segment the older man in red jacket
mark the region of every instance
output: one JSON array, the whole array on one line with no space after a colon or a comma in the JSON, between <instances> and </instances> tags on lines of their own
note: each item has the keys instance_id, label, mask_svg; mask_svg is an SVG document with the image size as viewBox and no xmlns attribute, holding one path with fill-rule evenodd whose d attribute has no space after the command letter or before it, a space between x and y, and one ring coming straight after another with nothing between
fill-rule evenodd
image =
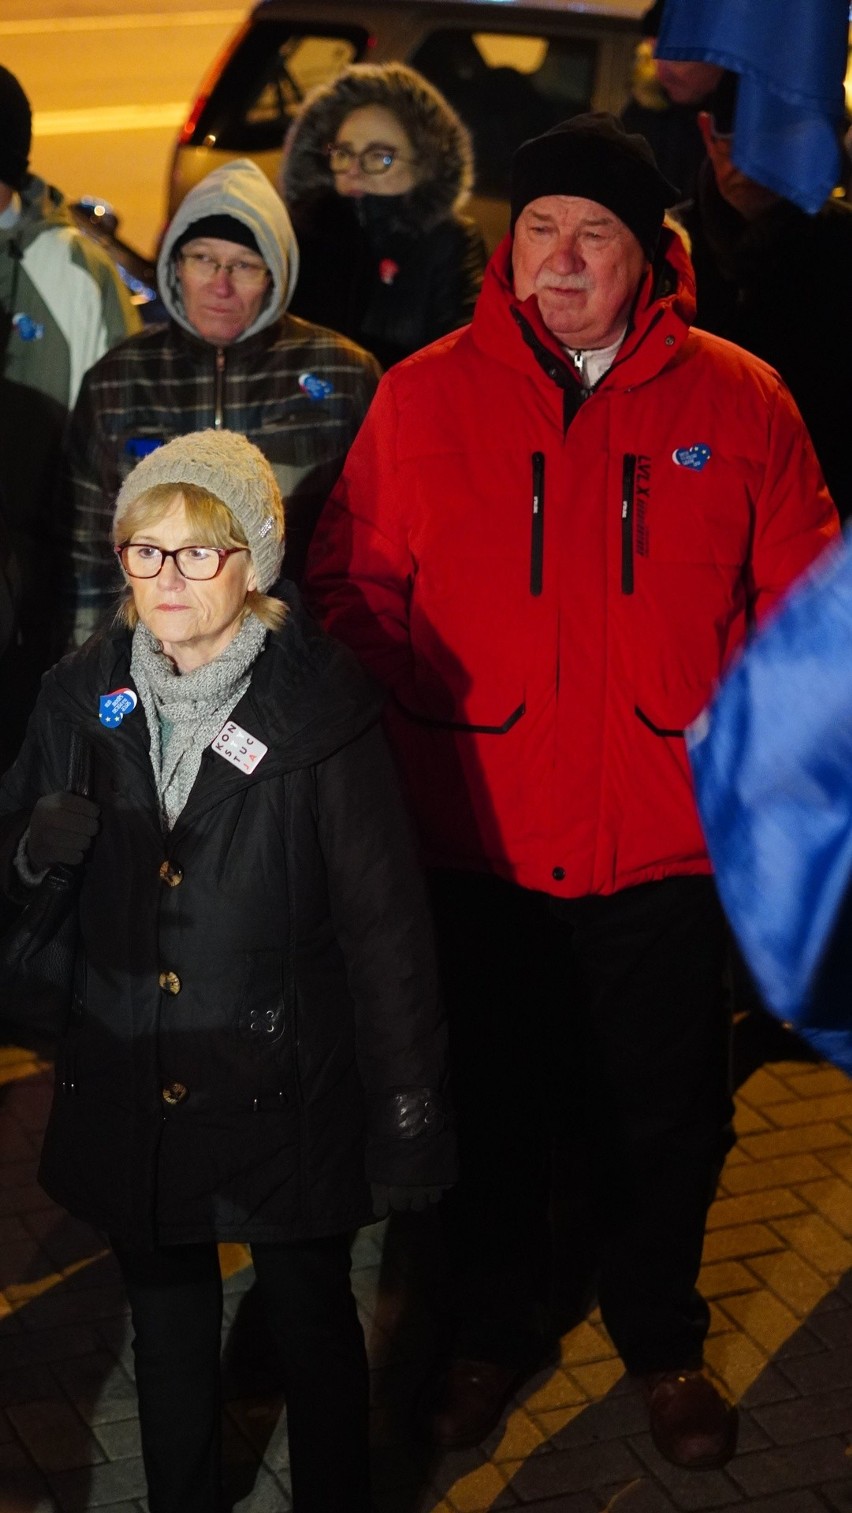
<instances>
[{"instance_id":1,"label":"older man in red jacket","mask_svg":"<svg viewBox=\"0 0 852 1513\"><path fill-rule=\"evenodd\" d=\"M441 1445L475 1443L496 1424L510 1395L547 1349L547 1161L552 1135L581 1134L594 1180L601 1316L629 1371L645 1380L656 1446L679 1466L721 1465L735 1449L736 1413L702 1369L709 1310L696 1288L707 1209L731 1138L724 930L693 796L683 736L753 619L770 607L837 530L835 514L801 418L778 374L740 349L692 328L693 274L681 239L663 223L675 195L642 137L628 135L611 116L580 116L520 147L513 168L512 231L492 256L472 324L401 363L384 379L315 536L310 581L325 622L390 688L389 729L411 792L433 885L451 1020L463 1177L446 1210L459 1323L452 1350L420 1407L425 1429Z\"/></svg>"}]
</instances>

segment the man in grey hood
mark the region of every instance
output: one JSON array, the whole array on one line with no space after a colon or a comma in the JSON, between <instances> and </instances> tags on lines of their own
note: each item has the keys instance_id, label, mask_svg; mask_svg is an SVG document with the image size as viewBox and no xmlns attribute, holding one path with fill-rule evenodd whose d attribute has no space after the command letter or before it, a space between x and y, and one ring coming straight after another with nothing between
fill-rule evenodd
<instances>
[{"instance_id":1,"label":"man in grey hood","mask_svg":"<svg viewBox=\"0 0 852 1513\"><path fill-rule=\"evenodd\" d=\"M67 519L69 567L66 611L71 642L81 645L114 603L122 582L111 551L110 526L116 493L139 458L175 436L210 426L241 432L257 445L271 463L287 504L287 576L298 581L316 516L337 477L375 389L380 372L372 356L340 335L286 314L300 267L298 248L287 210L261 170L242 158L213 171L184 200L165 234L158 260L158 285L170 320L124 341L92 368L84 381L72 421L68 460L69 510Z\"/></svg>"}]
</instances>

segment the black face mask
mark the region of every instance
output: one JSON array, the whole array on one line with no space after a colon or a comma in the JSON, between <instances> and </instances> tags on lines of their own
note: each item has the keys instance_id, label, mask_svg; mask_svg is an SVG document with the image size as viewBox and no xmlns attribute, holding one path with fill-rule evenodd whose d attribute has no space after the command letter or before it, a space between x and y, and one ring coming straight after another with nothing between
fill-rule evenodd
<instances>
[{"instance_id":1,"label":"black face mask","mask_svg":"<svg viewBox=\"0 0 852 1513\"><path fill-rule=\"evenodd\" d=\"M382 232L399 220L399 215L409 198L409 194L388 196L384 196L368 193L361 197L352 199L352 204L359 223L369 233Z\"/></svg>"}]
</instances>

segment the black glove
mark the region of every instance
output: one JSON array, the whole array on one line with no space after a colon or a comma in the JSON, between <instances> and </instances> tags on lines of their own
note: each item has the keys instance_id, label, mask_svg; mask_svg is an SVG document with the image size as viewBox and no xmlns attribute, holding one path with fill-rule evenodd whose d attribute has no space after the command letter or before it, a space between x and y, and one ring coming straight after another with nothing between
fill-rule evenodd
<instances>
[{"instance_id":1,"label":"black glove","mask_svg":"<svg viewBox=\"0 0 852 1513\"><path fill-rule=\"evenodd\" d=\"M420 1212L439 1200L446 1188L439 1186L432 1187L412 1186L389 1186L384 1184L372 1183L371 1188L374 1214L376 1218L385 1218L390 1210L397 1212L410 1211Z\"/></svg>"},{"instance_id":2,"label":"black glove","mask_svg":"<svg viewBox=\"0 0 852 1513\"><path fill-rule=\"evenodd\" d=\"M61 791L41 797L32 811L26 843L27 858L34 872L38 873L57 865L76 865L82 862L99 827L99 806L89 799L77 794Z\"/></svg>"}]
</instances>

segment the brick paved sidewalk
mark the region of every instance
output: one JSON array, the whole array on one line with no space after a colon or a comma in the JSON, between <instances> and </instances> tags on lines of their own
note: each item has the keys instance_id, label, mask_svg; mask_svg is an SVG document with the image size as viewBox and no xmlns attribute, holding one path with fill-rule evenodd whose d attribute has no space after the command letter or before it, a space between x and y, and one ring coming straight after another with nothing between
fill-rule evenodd
<instances>
[{"instance_id":1,"label":"brick paved sidewalk","mask_svg":"<svg viewBox=\"0 0 852 1513\"><path fill-rule=\"evenodd\" d=\"M725 1471L682 1474L661 1461L650 1442L643 1402L624 1375L595 1313L563 1338L561 1366L534 1378L502 1427L481 1450L431 1457L410 1444L408 1418L412 1391L428 1359L431 1326L411 1277L413 1258L430 1247L431 1226L415 1217L362 1232L354 1246L354 1280L369 1344L375 1391L375 1460L377 1513L459 1513L516 1508L535 1513L667 1513L673 1510L752 1510L757 1513L852 1513L852 1084L839 1072L799 1057L796 1044L756 1019L740 1027L739 1144L728 1160L710 1221L702 1283L714 1311L707 1360L741 1404L741 1450ZM50 1067L28 1051L0 1047L0 1513L145 1513L125 1306L113 1262L97 1236L52 1205L34 1182L37 1153L49 1095ZM289 1508L285 1414L263 1348L249 1265L242 1247L226 1245L226 1452L229 1495L238 1513L282 1513Z\"/></svg>"}]
</instances>

